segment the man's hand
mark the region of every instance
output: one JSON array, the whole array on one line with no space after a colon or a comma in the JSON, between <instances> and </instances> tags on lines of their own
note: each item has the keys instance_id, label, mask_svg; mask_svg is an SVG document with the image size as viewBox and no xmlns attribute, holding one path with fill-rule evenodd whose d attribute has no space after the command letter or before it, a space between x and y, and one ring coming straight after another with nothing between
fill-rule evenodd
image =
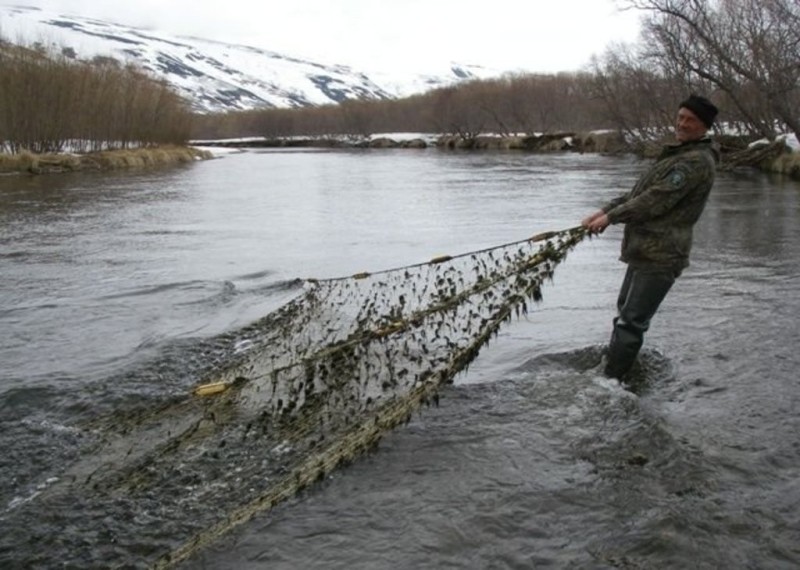
<instances>
[{"instance_id":1,"label":"man's hand","mask_svg":"<svg viewBox=\"0 0 800 570\"><path fill-rule=\"evenodd\" d=\"M598 234L603 232L609 224L608 216L601 210L599 210L582 220L581 225L592 233L596 233Z\"/></svg>"}]
</instances>

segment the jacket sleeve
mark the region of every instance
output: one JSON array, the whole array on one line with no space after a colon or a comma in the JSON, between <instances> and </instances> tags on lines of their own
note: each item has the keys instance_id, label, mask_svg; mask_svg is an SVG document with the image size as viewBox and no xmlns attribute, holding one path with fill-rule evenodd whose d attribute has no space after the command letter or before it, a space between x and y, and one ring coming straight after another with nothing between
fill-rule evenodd
<instances>
[{"instance_id":1,"label":"jacket sleeve","mask_svg":"<svg viewBox=\"0 0 800 570\"><path fill-rule=\"evenodd\" d=\"M611 224L644 222L662 216L675 206L679 201L694 190L701 182L706 174L707 167L703 159L687 158L677 162L658 179L634 197L616 205L606 212Z\"/></svg>"},{"instance_id":2,"label":"jacket sleeve","mask_svg":"<svg viewBox=\"0 0 800 570\"><path fill-rule=\"evenodd\" d=\"M602 211L608 214L608 212L623 204L627 201L629 197L629 192L610 201L604 206L602 207Z\"/></svg>"}]
</instances>

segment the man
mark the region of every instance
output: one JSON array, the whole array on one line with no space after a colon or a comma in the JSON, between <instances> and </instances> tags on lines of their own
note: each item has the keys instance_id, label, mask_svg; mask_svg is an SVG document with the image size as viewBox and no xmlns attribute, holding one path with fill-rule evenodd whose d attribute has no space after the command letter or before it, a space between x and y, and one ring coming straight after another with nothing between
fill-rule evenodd
<instances>
[{"instance_id":1,"label":"man","mask_svg":"<svg viewBox=\"0 0 800 570\"><path fill-rule=\"evenodd\" d=\"M606 354L604 374L621 380L634 364L651 320L676 279L689 264L693 227L702 213L714 180L719 154L716 144L706 135L717 114L717 109L707 98L693 94L679 105L675 129L676 144L666 145L651 168L642 175L629 193L611 201L600 210L583 219L581 224L591 232L600 233L610 224L625 224L620 259L628 265L617 302L618 315L614 318L612 333Z\"/></svg>"}]
</instances>

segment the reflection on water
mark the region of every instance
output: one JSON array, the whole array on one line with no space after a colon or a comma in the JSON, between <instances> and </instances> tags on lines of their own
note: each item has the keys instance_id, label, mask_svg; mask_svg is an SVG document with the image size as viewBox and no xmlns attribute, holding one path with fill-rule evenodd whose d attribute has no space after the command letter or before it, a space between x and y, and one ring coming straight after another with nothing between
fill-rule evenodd
<instances>
[{"instance_id":1,"label":"reflection on water","mask_svg":"<svg viewBox=\"0 0 800 570\"><path fill-rule=\"evenodd\" d=\"M698 228L699 239L712 239L725 251L739 256L743 251L752 259L766 262L783 260L796 247L797 225L794 214L800 206L796 182L783 178L770 177L757 173L750 172L736 176L734 185L727 176L714 189L714 206L706 212L704 223Z\"/></svg>"},{"instance_id":2,"label":"reflection on water","mask_svg":"<svg viewBox=\"0 0 800 570\"><path fill-rule=\"evenodd\" d=\"M696 231L693 264L675 286L647 336L647 386L635 394L599 379L581 363L607 338L614 298L624 269L616 260L621 232L617 227L580 246L559 269L540 306L507 327L446 395L440 408L429 410L390 437L379 450L274 511L258 517L184 565L190 568L393 568L574 566L579 567L796 567L800 562L797 510L800 461L797 376L800 186L795 182L745 172L721 175ZM185 527L157 511L158 497L148 506L128 504L123 496L103 515L69 504L75 526L91 532L73 536L46 513L59 507L47 494L65 467L90 448L95 436L78 422L104 411L162 404L184 393L211 359L221 356L215 335L242 327L296 295L296 277L343 275L418 262L515 240L538 232L569 227L603 201L630 186L642 165L635 160L594 156L376 151L244 153L190 166L153 172L0 178L0 442L5 451L0 458L0 561L23 566L44 550L61 562L73 553L77 565L112 555L131 562L153 559ZM141 524L141 535L113 538L104 529L117 528L102 517Z\"/></svg>"}]
</instances>

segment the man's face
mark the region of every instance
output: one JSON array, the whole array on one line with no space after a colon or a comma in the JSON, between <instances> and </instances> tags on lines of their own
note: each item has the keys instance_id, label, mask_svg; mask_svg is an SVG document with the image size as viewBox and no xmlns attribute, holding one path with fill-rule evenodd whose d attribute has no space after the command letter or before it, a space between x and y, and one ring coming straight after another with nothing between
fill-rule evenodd
<instances>
[{"instance_id":1,"label":"man's face","mask_svg":"<svg viewBox=\"0 0 800 570\"><path fill-rule=\"evenodd\" d=\"M704 136L708 130L704 123L691 111L685 107L681 107L678 112L677 116L675 132L676 139L680 142L684 142L698 140Z\"/></svg>"}]
</instances>

